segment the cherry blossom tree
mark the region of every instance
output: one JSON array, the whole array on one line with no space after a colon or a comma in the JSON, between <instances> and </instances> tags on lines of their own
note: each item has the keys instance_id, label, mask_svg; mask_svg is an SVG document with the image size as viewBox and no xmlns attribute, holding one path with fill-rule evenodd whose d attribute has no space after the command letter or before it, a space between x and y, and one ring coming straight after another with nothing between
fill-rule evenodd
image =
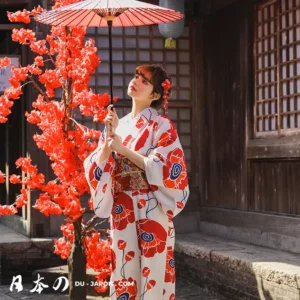
<instances>
[{"instance_id":1,"label":"cherry blossom tree","mask_svg":"<svg viewBox=\"0 0 300 300\"><path fill-rule=\"evenodd\" d=\"M40 129L33 137L37 147L43 151L50 158L54 179L46 182L44 174L38 172L38 167L32 164L30 157L21 157L16 161L16 165L26 176L12 174L9 178L11 184L21 184L20 194L13 204L0 206L0 216L16 214L19 208L27 205L30 190L39 190L39 196L33 207L46 216L53 214L66 216L66 223L61 228L63 237L55 241L55 253L68 260L70 289L70 299L86 299L86 287L74 287L74 281L85 281L86 268L91 268L100 273L96 277L98 283L97 292L103 292L107 289L107 285L100 285L110 276L110 246L107 239L101 239L102 232L93 226L96 216L84 224L83 217L85 210L81 204L81 196L90 191L84 175L83 161L97 146L97 142L102 132L87 128L76 121L74 115L76 110L85 116L93 116L94 122L102 122L108 112L104 108L110 102L110 96L106 94L95 94L88 86L91 76L100 62L94 40L85 38L85 28L66 28L62 26L53 26L44 39L37 40L34 30L22 28L12 30L12 40L30 48L35 57L31 64L24 66L11 66L12 75L9 80L10 85L0 97L0 123L6 123L15 101L19 100L25 85L31 84L37 92L37 97L32 104L32 110L25 113L27 121ZM30 11L25 10L12 13L8 12L8 17L11 22L22 22L28 25L35 15L44 11L40 6ZM80 1L78 0L57 0L54 8ZM11 65L9 58L0 59L0 68L5 68ZM55 96L55 89L62 89L62 95L59 101ZM0 183L5 182L5 174L0 171ZM88 206L93 209L91 199Z\"/></svg>"}]
</instances>

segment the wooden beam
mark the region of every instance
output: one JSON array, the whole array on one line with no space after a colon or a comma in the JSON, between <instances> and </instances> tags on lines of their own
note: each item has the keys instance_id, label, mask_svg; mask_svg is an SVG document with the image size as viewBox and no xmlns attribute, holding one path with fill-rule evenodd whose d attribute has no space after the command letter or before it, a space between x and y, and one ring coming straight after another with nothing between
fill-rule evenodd
<instances>
[{"instance_id":1,"label":"wooden beam","mask_svg":"<svg viewBox=\"0 0 300 300\"><path fill-rule=\"evenodd\" d=\"M0 0L0 5L10 5L8 6L19 4L28 4L29 2L29 0Z\"/></svg>"},{"instance_id":2,"label":"wooden beam","mask_svg":"<svg viewBox=\"0 0 300 300\"><path fill-rule=\"evenodd\" d=\"M279 139L277 136L265 138L261 138L253 139L248 142L247 153L247 159L257 159L280 158L300 158L300 153L299 142L300 138L299 135L294 135L292 136L284 136Z\"/></svg>"},{"instance_id":3,"label":"wooden beam","mask_svg":"<svg viewBox=\"0 0 300 300\"><path fill-rule=\"evenodd\" d=\"M24 24L17 24L13 23L15 24L0 24L0 30L11 30L15 28L19 29L24 27Z\"/></svg>"}]
</instances>

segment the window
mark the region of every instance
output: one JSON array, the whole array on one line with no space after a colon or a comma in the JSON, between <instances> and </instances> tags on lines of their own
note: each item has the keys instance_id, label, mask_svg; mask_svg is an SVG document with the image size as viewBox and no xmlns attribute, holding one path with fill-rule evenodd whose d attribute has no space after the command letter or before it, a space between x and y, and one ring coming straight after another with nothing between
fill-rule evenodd
<instances>
[{"instance_id":1,"label":"window","mask_svg":"<svg viewBox=\"0 0 300 300\"><path fill-rule=\"evenodd\" d=\"M300 0L274 0L258 4L255 9L255 38L254 43L255 77L255 95L254 118L254 136L261 136L269 132L275 133L279 136L286 133L300 130Z\"/></svg>"}]
</instances>

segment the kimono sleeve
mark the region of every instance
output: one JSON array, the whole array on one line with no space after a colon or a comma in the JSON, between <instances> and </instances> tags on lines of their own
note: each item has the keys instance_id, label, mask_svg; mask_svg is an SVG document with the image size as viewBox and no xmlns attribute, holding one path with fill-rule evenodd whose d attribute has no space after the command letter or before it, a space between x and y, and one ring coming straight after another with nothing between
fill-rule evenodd
<instances>
[{"instance_id":1,"label":"kimono sleeve","mask_svg":"<svg viewBox=\"0 0 300 300\"><path fill-rule=\"evenodd\" d=\"M96 215L101 218L107 218L111 213L113 202L112 179L112 174L114 169L115 163L114 159L112 154L98 166L98 162L100 155L101 149L104 143L105 139L105 130L103 130L97 149L93 152L86 158L84 162L85 174L90 190L91 195L93 203L94 210Z\"/></svg>"},{"instance_id":2,"label":"kimono sleeve","mask_svg":"<svg viewBox=\"0 0 300 300\"><path fill-rule=\"evenodd\" d=\"M177 215L184 207L187 201L189 194L188 178L185 159L182 147L175 127L170 119L166 117L162 117L159 121L156 133L154 135L152 146L148 151L147 155L144 159L145 172L148 182L152 187L152 191L166 214L171 218Z\"/></svg>"}]
</instances>

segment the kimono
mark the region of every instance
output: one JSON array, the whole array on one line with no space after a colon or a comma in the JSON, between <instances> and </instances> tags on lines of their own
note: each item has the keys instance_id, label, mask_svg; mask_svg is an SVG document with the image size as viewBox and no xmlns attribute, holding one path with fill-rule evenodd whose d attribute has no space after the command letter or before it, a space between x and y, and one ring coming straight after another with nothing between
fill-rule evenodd
<instances>
[{"instance_id":1,"label":"kimono","mask_svg":"<svg viewBox=\"0 0 300 300\"><path fill-rule=\"evenodd\" d=\"M116 132L122 139L122 144L144 156L145 171L141 170L127 159L113 152L107 159L98 165L100 150L105 140L105 130L103 130L97 149L87 157L84 163L86 176L92 196L95 214L101 218L110 217L111 231L111 265L110 300L141 300L175 300L175 274L174 247L175 233L172 219L185 207L189 194L186 164L183 152L174 123L167 117L159 114L155 109L148 107L140 112L136 117L132 118L131 113L120 119Z\"/></svg>"}]
</instances>

